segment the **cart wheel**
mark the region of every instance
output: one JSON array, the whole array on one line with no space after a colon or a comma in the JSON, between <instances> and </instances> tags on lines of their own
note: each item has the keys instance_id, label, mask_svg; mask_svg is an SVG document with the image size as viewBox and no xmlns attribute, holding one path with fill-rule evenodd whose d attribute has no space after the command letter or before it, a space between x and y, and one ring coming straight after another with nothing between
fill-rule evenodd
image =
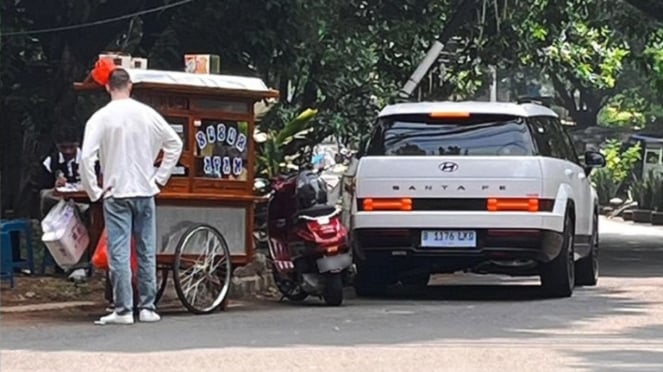
<instances>
[{"instance_id":1,"label":"cart wheel","mask_svg":"<svg viewBox=\"0 0 663 372\"><path fill-rule=\"evenodd\" d=\"M156 296L155 301L155 305L158 304L164 293L168 282L168 278L169 270L168 268L157 268L157 279L158 287Z\"/></svg>"},{"instance_id":2,"label":"cart wheel","mask_svg":"<svg viewBox=\"0 0 663 372\"><path fill-rule=\"evenodd\" d=\"M230 252L227 244L221 233L213 227L205 224L191 226L182 236L176 248L173 270L175 287L178 297L184 306L191 312L197 314L203 314L210 313L217 309L224 301L229 292L232 269Z\"/></svg>"}]
</instances>

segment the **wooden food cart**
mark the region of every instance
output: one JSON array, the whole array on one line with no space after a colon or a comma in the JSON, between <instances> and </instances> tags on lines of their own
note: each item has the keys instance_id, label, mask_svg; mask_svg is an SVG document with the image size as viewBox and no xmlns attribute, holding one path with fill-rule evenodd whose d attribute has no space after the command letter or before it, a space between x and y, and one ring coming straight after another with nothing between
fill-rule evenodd
<instances>
[{"instance_id":1,"label":"wooden food cart","mask_svg":"<svg viewBox=\"0 0 663 372\"><path fill-rule=\"evenodd\" d=\"M225 75L204 75L181 72L135 69L127 69L133 83L133 97L151 106L160 112L182 139L184 145L182 155L169 182L157 198L157 262L159 273L159 298L167 284L168 273L172 272L177 295L184 306L193 313L210 313L224 304L229 290L232 266L248 264L254 253L252 235L254 216L254 201L253 186L255 167L254 118L254 104L260 100L278 97L278 92L269 89L260 79ZM103 227L102 207L98 203L92 207L91 248L95 248ZM99 91L104 89L89 78L74 85L77 91Z\"/></svg>"}]
</instances>

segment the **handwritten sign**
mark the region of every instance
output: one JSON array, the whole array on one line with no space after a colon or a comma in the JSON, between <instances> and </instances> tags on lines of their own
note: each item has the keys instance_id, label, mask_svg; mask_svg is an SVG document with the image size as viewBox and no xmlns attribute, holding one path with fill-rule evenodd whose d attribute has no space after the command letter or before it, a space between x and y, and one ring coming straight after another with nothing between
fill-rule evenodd
<instances>
[{"instance_id":1,"label":"handwritten sign","mask_svg":"<svg viewBox=\"0 0 663 372\"><path fill-rule=\"evenodd\" d=\"M217 138L219 142L221 142L225 141L226 137L226 125L221 123L217 125Z\"/></svg>"},{"instance_id":2,"label":"handwritten sign","mask_svg":"<svg viewBox=\"0 0 663 372\"><path fill-rule=\"evenodd\" d=\"M208 143L207 138L204 132L200 131L199 130L196 134L196 139L198 147L202 150L202 149L206 148Z\"/></svg>"},{"instance_id":3,"label":"handwritten sign","mask_svg":"<svg viewBox=\"0 0 663 372\"><path fill-rule=\"evenodd\" d=\"M199 128L195 135L197 147L197 154L200 162L196 172L198 177L204 177L231 180L245 181L249 174L245 167L248 163L248 149L249 145L248 128L248 123L244 122L202 120Z\"/></svg>"}]
</instances>

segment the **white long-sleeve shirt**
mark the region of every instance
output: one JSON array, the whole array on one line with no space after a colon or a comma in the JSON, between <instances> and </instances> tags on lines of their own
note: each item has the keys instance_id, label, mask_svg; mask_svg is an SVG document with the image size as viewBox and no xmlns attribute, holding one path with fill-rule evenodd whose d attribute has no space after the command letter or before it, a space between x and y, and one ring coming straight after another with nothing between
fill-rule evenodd
<instances>
[{"instance_id":1,"label":"white long-sleeve shirt","mask_svg":"<svg viewBox=\"0 0 663 372\"><path fill-rule=\"evenodd\" d=\"M165 186L180 157L182 149L182 140L160 114L150 107L132 99L126 98L112 101L92 115L86 125L81 158L80 172L82 185L93 202L103 197L127 198L134 197L150 197L159 193L158 185ZM99 187L94 164L99 158L103 182L103 187ZM161 149L164 153L160 167L156 170L154 163Z\"/></svg>"}]
</instances>

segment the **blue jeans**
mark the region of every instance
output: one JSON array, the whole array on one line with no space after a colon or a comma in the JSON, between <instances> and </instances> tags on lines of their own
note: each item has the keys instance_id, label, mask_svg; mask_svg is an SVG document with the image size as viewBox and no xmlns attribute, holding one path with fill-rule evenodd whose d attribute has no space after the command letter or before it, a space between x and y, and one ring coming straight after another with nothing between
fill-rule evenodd
<instances>
[{"instance_id":1,"label":"blue jeans","mask_svg":"<svg viewBox=\"0 0 663 372\"><path fill-rule=\"evenodd\" d=\"M154 310L157 290L156 285L156 210L154 197L116 198L111 197L104 200L104 216L108 237L108 247L110 274L110 278L113 289L113 295L115 311L121 314L134 311L134 298L132 284L132 273L130 260L131 252L131 236L135 239L138 265L138 290L140 297L138 308Z\"/></svg>"}]
</instances>

